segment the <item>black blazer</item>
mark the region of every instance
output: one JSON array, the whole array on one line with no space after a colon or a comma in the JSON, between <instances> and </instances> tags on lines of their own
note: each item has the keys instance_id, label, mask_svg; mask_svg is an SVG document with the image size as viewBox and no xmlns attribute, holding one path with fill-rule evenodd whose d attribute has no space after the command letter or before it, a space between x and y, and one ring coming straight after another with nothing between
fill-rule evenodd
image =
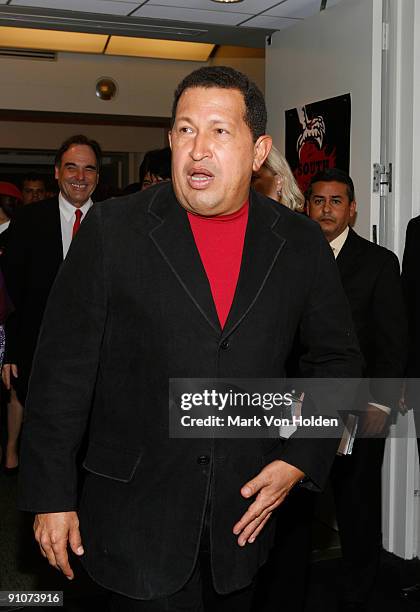
<instances>
[{"instance_id":1,"label":"black blazer","mask_svg":"<svg viewBox=\"0 0 420 612\"><path fill-rule=\"evenodd\" d=\"M395 410L401 391L401 383L407 358L407 322L404 304L398 259L394 253L363 238L350 228L349 234L336 260L345 292L350 303L355 329L365 363L364 375L373 379L396 379L392 381L378 381L370 386L371 401L384 404Z\"/></svg>"},{"instance_id":2,"label":"black blazer","mask_svg":"<svg viewBox=\"0 0 420 612\"><path fill-rule=\"evenodd\" d=\"M37 339L48 296L63 258L60 218L58 197L25 206L18 210L8 229L7 247L0 261L8 291L16 310L9 318L6 325L6 348L5 363L17 363L19 376L14 385L22 402L25 400L28 380Z\"/></svg>"},{"instance_id":3,"label":"black blazer","mask_svg":"<svg viewBox=\"0 0 420 612\"><path fill-rule=\"evenodd\" d=\"M138 194L112 200L93 208L72 244L50 296L36 354L27 403L20 466L20 508L38 513L78 509L85 552L83 564L96 581L110 589L145 600L176 592L185 584L195 564L209 491L212 499L210 519L213 573L217 592L224 593L246 586L267 557L272 541L274 523L268 525L253 545L240 548L231 529L250 504L240 496L240 487L266 464L278 457L302 469L318 488L324 484L337 447L323 440L215 439L172 439L168 433L168 379L180 377L260 378L281 376L298 326L306 347L303 376L359 376L360 354L352 330L351 317L330 248L315 223L258 194L252 193L242 263L235 297L224 330L220 328L209 284L184 210L175 199L171 184L162 184ZM89 445L84 465L88 472L79 505L74 456L89 420ZM208 466L202 463L201 456L209 457Z\"/></svg>"},{"instance_id":4,"label":"black blazer","mask_svg":"<svg viewBox=\"0 0 420 612\"><path fill-rule=\"evenodd\" d=\"M407 368L406 401L409 407L414 409L417 435L420 441L420 326L419 319L420 297L420 279L419 275L420 265L420 216L411 219L407 227L405 247L402 268L402 276L404 295L406 303L409 328L409 354Z\"/></svg>"}]
</instances>

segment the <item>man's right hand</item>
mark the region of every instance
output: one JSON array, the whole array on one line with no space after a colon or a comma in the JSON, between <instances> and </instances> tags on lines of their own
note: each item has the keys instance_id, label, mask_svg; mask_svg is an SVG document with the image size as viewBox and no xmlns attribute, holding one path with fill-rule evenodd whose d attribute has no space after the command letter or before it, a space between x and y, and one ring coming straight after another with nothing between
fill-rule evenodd
<instances>
[{"instance_id":1,"label":"man's right hand","mask_svg":"<svg viewBox=\"0 0 420 612\"><path fill-rule=\"evenodd\" d=\"M39 545L42 555L48 559L50 565L63 572L66 577L71 580L75 577L69 562L67 550L68 543L71 549L76 555L80 556L84 554L79 527L79 522L77 514L74 510L69 512L49 513L37 514L34 523L34 528L35 538Z\"/></svg>"},{"instance_id":2,"label":"man's right hand","mask_svg":"<svg viewBox=\"0 0 420 612\"><path fill-rule=\"evenodd\" d=\"M18 379L18 369L16 364L6 363L2 365L2 379L4 384L9 391L11 388L11 375Z\"/></svg>"}]
</instances>

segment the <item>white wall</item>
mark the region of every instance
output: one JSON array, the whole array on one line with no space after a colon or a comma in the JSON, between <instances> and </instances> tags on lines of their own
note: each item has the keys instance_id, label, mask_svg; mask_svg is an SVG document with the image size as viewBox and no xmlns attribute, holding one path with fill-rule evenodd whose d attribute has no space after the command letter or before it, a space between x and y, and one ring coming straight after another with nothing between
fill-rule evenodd
<instances>
[{"instance_id":1,"label":"white wall","mask_svg":"<svg viewBox=\"0 0 420 612\"><path fill-rule=\"evenodd\" d=\"M195 62L170 61L82 54L58 53L56 61L43 61L0 57L0 81L2 85L0 100L0 107L4 109L36 110L41 111L148 116L169 116L174 89L179 81L191 71L203 64ZM119 89L117 96L111 101L100 100L95 94L95 86L98 79L105 76L110 77L117 82Z\"/></svg>"},{"instance_id":2,"label":"white wall","mask_svg":"<svg viewBox=\"0 0 420 612\"><path fill-rule=\"evenodd\" d=\"M58 53L56 61L50 61L0 57L0 79L1 85L0 108L44 111L165 117L170 116L173 93L178 83L188 74L204 64L199 62L149 59L82 54ZM227 63L249 74L263 89L264 85L264 57L252 57L253 52L242 48L221 47L210 62L216 64ZM117 82L119 90L115 99L108 101L99 100L95 94L95 86L98 79L105 76L110 77Z\"/></svg>"},{"instance_id":3,"label":"white wall","mask_svg":"<svg viewBox=\"0 0 420 612\"><path fill-rule=\"evenodd\" d=\"M15 121L0 121L1 136L0 141L0 148L21 149L34 149L55 150L68 137L74 134L82 133L98 141L103 149L110 152L144 152L150 149L167 146L166 129L160 128L151 128L131 126L121 126L73 124L25 122Z\"/></svg>"},{"instance_id":4,"label":"white wall","mask_svg":"<svg viewBox=\"0 0 420 612\"><path fill-rule=\"evenodd\" d=\"M366 237L370 237L371 222L375 222L371 213L371 160L372 122L377 124L375 129L380 130L380 69L381 49L377 43L378 31L380 37L381 23L374 12L380 5L374 0L347 0L289 29L275 33L272 38L272 44L266 48L266 96L269 112L269 130L278 146L284 151L285 126L284 111L308 103L351 92L352 107L351 146L350 172L355 182L358 204L357 230ZM379 131L372 146L377 150L377 161L379 161ZM379 63L379 74L372 66L373 46L375 46L374 63ZM372 91L375 98L373 105L377 118L372 112ZM375 85L379 81L379 91ZM372 31L372 22L376 25Z\"/></svg>"}]
</instances>

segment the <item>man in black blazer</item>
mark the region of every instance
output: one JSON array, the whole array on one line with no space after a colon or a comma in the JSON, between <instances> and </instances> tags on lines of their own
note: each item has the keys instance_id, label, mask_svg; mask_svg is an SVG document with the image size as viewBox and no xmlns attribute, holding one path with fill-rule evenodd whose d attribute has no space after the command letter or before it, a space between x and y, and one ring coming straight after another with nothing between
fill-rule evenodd
<instances>
[{"instance_id":1,"label":"man in black blazer","mask_svg":"<svg viewBox=\"0 0 420 612\"><path fill-rule=\"evenodd\" d=\"M5 465L7 469L16 469L18 465L18 444L22 423L29 376L36 344L47 299L59 268L69 248L74 226L77 231L76 214L82 222L92 204L91 195L97 185L101 151L98 144L82 135L76 135L66 140L58 150L55 161L55 174L60 190L58 197L31 204L18 209L8 229L7 244L0 261L7 288L15 308L6 323L6 351L2 374L3 383L11 392L11 400L8 406L8 440Z\"/></svg>"},{"instance_id":2,"label":"man in black blazer","mask_svg":"<svg viewBox=\"0 0 420 612\"><path fill-rule=\"evenodd\" d=\"M335 497L337 518L342 548L344 572L344 584L342 594L342 610L365 610L375 577L381 548L381 470L386 435L391 412L397 408L406 359L407 327L402 292L398 259L392 252L361 237L350 227L355 218L356 206L353 182L347 174L338 169L329 169L314 176L307 195L309 216L319 223L335 255L344 289L350 304L355 328L365 363L364 376L370 378L370 396L360 418L358 432L363 438L356 439L351 455L339 456L335 459L331 477Z\"/></svg>"},{"instance_id":3,"label":"man in black blazer","mask_svg":"<svg viewBox=\"0 0 420 612\"><path fill-rule=\"evenodd\" d=\"M406 232L406 237L402 268L402 280L407 309L410 334L409 341L409 353L407 365L407 377L405 395L405 400L409 409L413 409L417 438L418 453L420 458L420 330L419 319L420 297L419 264L420 246L420 217L418 216L410 220ZM407 599L416 603L420 602L420 582L412 586L404 589L402 595Z\"/></svg>"},{"instance_id":4,"label":"man in black blazer","mask_svg":"<svg viewBox=\"0 0 420 612\"><path fill-rule=\"evenodd\" d=\"M40 327L48 296L60 266L69 249L77 214L81 223L92 205L91 196L98 182L101 151L98 144L82 135L75 135L66 140L57 151L55 162L55 177L59 183L60 192L57 197L31 204L18 210L10 225L8 232L7 247L0 263L5 277L6 285L15 308L14 312L7 322L6 331L7 339L5 361L2 372L3 381L8 389L12 381L21 402L25 402L29 376Z\"/></svg>"},{"instance_id":5,"label":"man in black blazer","mask_svg":"<svg viewBox=\"0 0 420 612\"><path fill-rule=\"evenodd\" d=\"M249 190L252 173L261 166L272 144L266 133L266 107L261 92L246 76L228 67L204 67L187 76L175 92L171 136L173 181L94 207L73 244L50 295L32 373L23 438L20 477L20 508L37 513L34 533L44 555L70 579L74 576L67 554L67 543L93 578L112 592L111 610L204 610L221 610L250 609L250 587L257 569L266 559L274 535L270 516L294 485L322 488L338 441L261 439L170 438L168 427L169 378L281 378L298 327L307 350L302 361L304 376L358 376L361 359L333 257L319 229L310 221ZM74 457L88 425L89 443L84 464L87 474L79 501Z\"/></svg>"}]
</instances>

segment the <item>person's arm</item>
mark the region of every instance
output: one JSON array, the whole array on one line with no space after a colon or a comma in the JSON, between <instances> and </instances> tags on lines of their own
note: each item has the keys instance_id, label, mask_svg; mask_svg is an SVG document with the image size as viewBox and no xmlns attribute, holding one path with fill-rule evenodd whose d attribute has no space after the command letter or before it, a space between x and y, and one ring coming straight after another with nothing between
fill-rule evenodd
<instances>
[{"instance_id":1,"label":"person's arm","mask_svg":"<svg viewBox=\"0 0 420 612\"><path fill-rule=\"evenodd\" d=\"M404 303L398 258L391 252L387 253L382 266L377 276L371 302L372 338L371 355L369 367L371 379L370 386L370 402L362 417L361 432L367 435L375 435L383 432L389 420L388 416L374 403L390 407L390 411L396 411L402 392L402 379L404 375L407 359L408 335L406 309Z\"/></svg>"},{"instance_id":2,"label":"person's arm","mask_svg":"<svg viewBox=\"0 0 420 612\"><path fill-rule=\"evenodd\" d=\"M301 338L305 351L301 359L301 371L304 378L358 378L361 373L361 359L360 352L353 328L350 309L342 287L335 261L330 248L319 231L319 253L313 277L313 282L301 320ZM278 460L269 464L254 478L242 486L241 493L247 499L255 497L247 511L235 525L233 531L238 537L238 544L242 546L248 542L252 543L263 528L274 510L282 503L293 486L305 479L310 488L321 490L324 485L337 450L339 440L335 438L328 439L292 437L285 442ZM328 391L328 382L324 388Z\"/></svg>"},{"instance_id":3,"label":"person's arm","mask_svg":"<svg viewBox=\"0 0 420 612\"><path fill-rule=\"evenodd\" d=\"M25 292L25 282L27 271L28 241L27 226L32 224L29 219L28 211L22 209L17 212L15 218L11 220L8 232L6 247L0 259L0 264L7 292L13 305L13 310L8 317L5 324L6 343L4 361L3 381L9 390L12 374L17 377L17 341L21 310Z\"/></svg>"},{"instance_id":4,"label":"person's arm","mask_svg":"<svg viewBox=\"0 0 420 612\"><path fill-rule=\"evenodd\" d=\"M66 549L68 537L76 550L80 546L75 514L77 506L77 475L76 456L87 425L96 379L107 309L107 297L105 288L100 206L91 212L79 231L59 272L49 298L38 341L25 409L25 424L22 435L19 480L19 508L37 514L35 525L42 551L71 578Z\"/></svg>"}]
</instances>

